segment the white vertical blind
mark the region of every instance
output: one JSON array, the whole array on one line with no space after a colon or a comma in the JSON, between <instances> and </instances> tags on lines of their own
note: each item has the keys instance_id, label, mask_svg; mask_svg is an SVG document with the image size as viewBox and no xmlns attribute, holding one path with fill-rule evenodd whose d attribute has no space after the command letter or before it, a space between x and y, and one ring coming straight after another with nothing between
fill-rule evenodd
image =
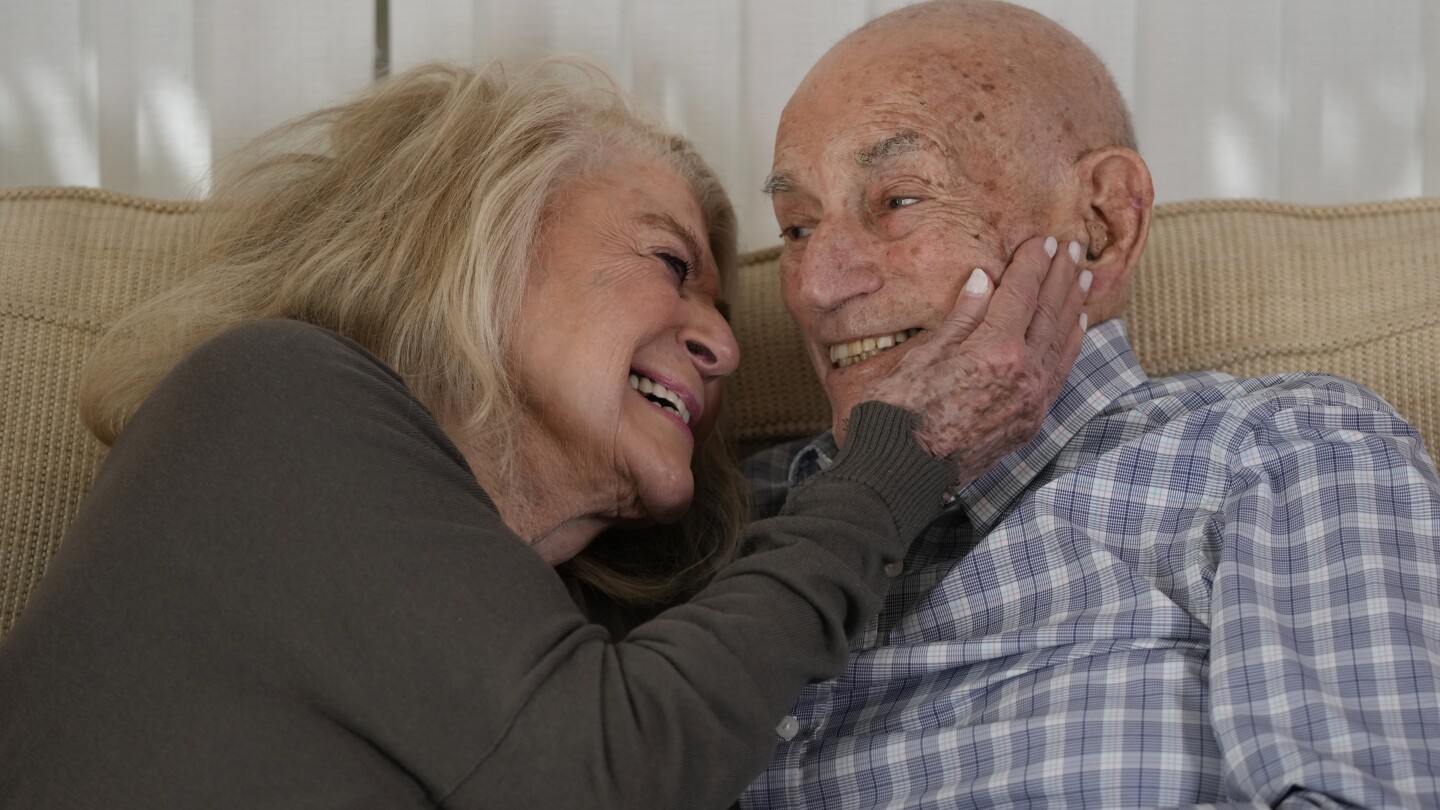
<instances>
[{"instance_id":1,"label":"white vertical blind","mask_svg":"<svg viewBox=\"0 0 1440 810\"><path fill-rule=\"evenodd\" d=\"M1097 49L1132 105L1143 152L1152 167L1160 200L1246 196L1309 202L1338 202L1440 194L1440 0L1209 0L1203 4L1138 0L1021 0L1023 4L1055 18ZM0 0L0 185L69 183L171 197L204 194L204 174L213 159L276 123L359 90L373 78L375 0ZM517 64L554 52L588 54L695 140L723 177L736 202L747 247L773 243L775 228L758 185L769 167L775 126L790 92L824 50L853 28L907 0L388 0L390 64L395 71L437 58L477 65L498 58Z\"/></svg>"},{"instance_id":2,"label":"white vertical blind","mask_svg":"<svg viewBox=\"0 0 1440 810\"><path fill-rule=\"evenodd\" d=\"M1137 38L1137 69L1130 94L1142 151L1150 161L1157 191L1162 198L1179 199L1203 196L1250 197L1276 196L1280 186L1281 139L1285 129L1285 67L1280 46L1283 37L1280 0L1215 0L1206 4L1178 4L1173 8L1140 7L1137 27L1151 34ZM1167 74L1185 81L1166 81Z\"/></svg>"},{"instance_id":3,"label":"white vertical blind","mask_svg":"<svg viewBox=\"0 0 1440 810\"><path fill-rule=\"evenodd\" d=\"M396 71L434 60L450 61L467 65L477 64L482 58L480 54L490 51L489 43L484 41L488 25L477 25L477 18L483 19L485 9L474 0L431 0L420 10L401 0L394 0L390 5L389 40L391 70Z\"/></svg>"},{"instance_id":4,"label":"white vertical blind","mask_svg":"<svg viewBox=\"0 0 1440 810\"><path fill-rule=\"evenodd\" d=\"M270 126L362 88L373 78L375 6L367 0L247 0L243 3L217 0L0 0L0 185L51 184L87 185L162 197L202 196L211 162Z\"/></svg>"},{"instance_id":5,"label":"white vertical blind","mask_svg":"<svg viewBox=\"0 0 1440 810\"><path fill-rule=\"evenodd\" d=\"M208 53L205 88L209 98L213 154L221 157L271 126L330 103L364 88L374 77L375 10L370 0L201 0L194 4L206 11L197 34Z\"/></svg>"},{"instance_id":6,"label":"white vertical blind","mask_svg":"<svg viewBox=\"0 0 1440 810\"><path fill-rule=\"evenodd\" d=\"M200 82L200 55L195 35L201 10L191 0L158 0L131 4L90 1L84 3L88 24L82 44L82 66L95 77L95 102L97 111L98 185L153 196L184 196L202 180L210 164L212 120ZM87 49L94 57L83 56Z\"/></svg>"},{"instance_id":7,"label":"white vertical blind","mask_svg":"<svg viewBox=\"0 0 1440 810\"><path fill-rule=\"evenodd\" d=\"M1440 195L1440 54L1436 54L1440 47L1440 1L1423 3L1422 19L1417 27L1422 33L1420 52L1424 61L1422 67L1425 88L1423 104L1424 116L1420 129L1424 175L1421 192L1429 196Z\"/></svg>"},{"instance_id":8,"label":"white vertical blind","mask_svg":"<svg viewBox=\"0 0 1440 810\"><path fill-rule=\"evenodd\" d=\"M1422 0L1388 0L1382 3L1328 2L1321 16L1296 3L1286 3L1280 32L1286 69L1306 71L1304 79L1287 77L1288 100L1279 185L1273 195L1302 202L1326 201L1332 189L1363 188L1377 198L1421 195L1425 53L1421 41Z\"/></svg>"},{"instance_id":9,"label":"white vertical blind","mask_svg":"<svg viewBox=\"0 0 1440 810\"><path fill-rule=\"evenodd\" d=\"M97 185L100 177L95 57L85 52L86 31L82 0L46 0L42 2L0 0L0 182L9 185L44 183Z\"/></svg>"}]
</instances>

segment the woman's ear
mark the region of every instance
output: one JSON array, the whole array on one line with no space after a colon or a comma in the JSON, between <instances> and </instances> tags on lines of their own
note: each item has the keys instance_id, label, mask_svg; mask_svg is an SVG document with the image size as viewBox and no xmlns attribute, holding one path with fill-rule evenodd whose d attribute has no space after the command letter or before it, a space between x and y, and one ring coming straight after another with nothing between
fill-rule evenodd
<instances>
[{"instance_id":1,"label":"woman's ear","mask_svg":"<svg viewBox=\"0 0 1440 810\"><path fill-rule=\"evenodd\" d=\"M1126 285L1146 245L1154 196L1152 179L1145 161L1133 150L1121 147L1108 147L1085 155L1074 165L1079 188L1078 212L1083 222L1086 256L1080 265L1094 275L1086 308L1092 324L1120 315L1125 304Z\"/></svg>"}]
</instances>

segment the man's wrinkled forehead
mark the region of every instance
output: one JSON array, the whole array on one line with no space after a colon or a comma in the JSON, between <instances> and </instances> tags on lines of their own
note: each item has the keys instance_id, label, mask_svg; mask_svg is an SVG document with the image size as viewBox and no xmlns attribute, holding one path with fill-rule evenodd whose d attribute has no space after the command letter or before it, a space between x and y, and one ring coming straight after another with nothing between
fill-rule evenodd
<instances>
[{"instance_id":1,"label":"man's wrinkled forehead","mask_svg":"<svg viewBox=\"0 0 1440 810\"><path fill-rule=\"evenodd\" d=\"M973 54L958 55L953 48L938 48L897 59L898 42L888 39L841 43L806 78L784 110L777 135L774 169L779 176L824 163L830 167L852 169L886 165L893 158L930 153L952 161L980 142L987 141L997 121L996 87L989 82L990 70L972 70Z\"/></svg>"},{"instance_id":2,"label":"man's wrinkled forehead","mask_svg":"<svg viewBox=\"0 0 1440 810\"><path fill-rule=\"evenodd\" d=\"M892 134L853 149L845 150L850 153L848 161L855 169L863 171L877 170L937 146L933 140L912 130L901 130ZM796 172L777 163L777 167L765 180L762 189L766 195L796 191L802 183Z\"/></svg>"}]
</instances>

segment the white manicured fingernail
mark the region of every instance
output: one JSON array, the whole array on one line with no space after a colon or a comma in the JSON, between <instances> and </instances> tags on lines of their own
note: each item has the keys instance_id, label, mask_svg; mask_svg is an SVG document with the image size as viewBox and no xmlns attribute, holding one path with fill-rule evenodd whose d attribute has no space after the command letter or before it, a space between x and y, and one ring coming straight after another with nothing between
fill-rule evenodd
<instances>
[{"instance_id":1,"label":"white manicured fingernail","mask_svg":"<svg viewBox=\"0 0 1440 810\"><path fill-rule=\"evenodd\" d=\"M988 289L990 284L988 275L981 268L974 268L963 290L969 295L974 296L980 296L985 294Z\"/></svg>"},{"instance_id":2,"label":"white manicured fingernail","mask_svg":"<svg viewBox=\"0 0 1440 810\"><path fill-rule=\"evenodd\" d=\"M1088 315L1082 312L1079 319L1080 325L1083 333L1088 327Z\"/></svg>"},{"instance_id":3,"label":"white manicured fingernail","mask_svg":"<svg viewBox=\"0 0 1440 810\"><path fill-rule=\"evenodd\" d=\"M1091 271L1087 270L1082 270L1078 279L1079 286L1082 292L1088 293L1093 281L1093 275Z\"/></svg>"},{"instance_id":4,"label":"white manicured fingernail","mask_svg":"<svg viewBox=\"0 0 1440 810\"><path fill-rule=\"evenodd\" d=\"M1078 263L1083 255L1081 246L1078 242L1072 241L1069 245L1069 254L1073 262Z\"/></svg>"},{"instance_id":5,"label":"white manicured fingernail","mask_svg":"<svg viewBox=\"0 0 1440 810\"><path fill-rule=\"evenodd\" d=\"M1053 258L1056 254L1058 247L1058 242L1053 236L1051 237L1047 237L1044 243L1044 249L1048 257Z\"/></svg>"}]
</instances>

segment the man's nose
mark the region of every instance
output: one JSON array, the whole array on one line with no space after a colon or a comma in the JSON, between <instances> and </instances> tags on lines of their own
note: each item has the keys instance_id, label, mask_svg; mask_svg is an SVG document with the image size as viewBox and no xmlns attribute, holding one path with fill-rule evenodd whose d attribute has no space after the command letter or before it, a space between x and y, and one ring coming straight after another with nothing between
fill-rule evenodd
<instances>
[{"instance_id":1,"label":"man's nose","mask_svg":"<svg viewBox=\"0 0 1440 810\"><path fill-rule=\"evenodd\" d=\"M799 262L791 271L792 278L786 279L786 286L799 295L803 305L818 312L833 311L851 299L877 292L884 283L878 242L857 224L841 222L822 222L809 236Z\"/></svg>"},{"instance_id":2,"label":"man's nose","mask_svg":"<svg viewBox=\"0 0 1440 810\"><path fill-rule=\"evenodd\" d=\"M739 347L730 325L715 307L692 301L691 314L680 333L680 337L687 352L704 380L728 376L737 369L739 358Z\"/></svg>"}]
</instances>

